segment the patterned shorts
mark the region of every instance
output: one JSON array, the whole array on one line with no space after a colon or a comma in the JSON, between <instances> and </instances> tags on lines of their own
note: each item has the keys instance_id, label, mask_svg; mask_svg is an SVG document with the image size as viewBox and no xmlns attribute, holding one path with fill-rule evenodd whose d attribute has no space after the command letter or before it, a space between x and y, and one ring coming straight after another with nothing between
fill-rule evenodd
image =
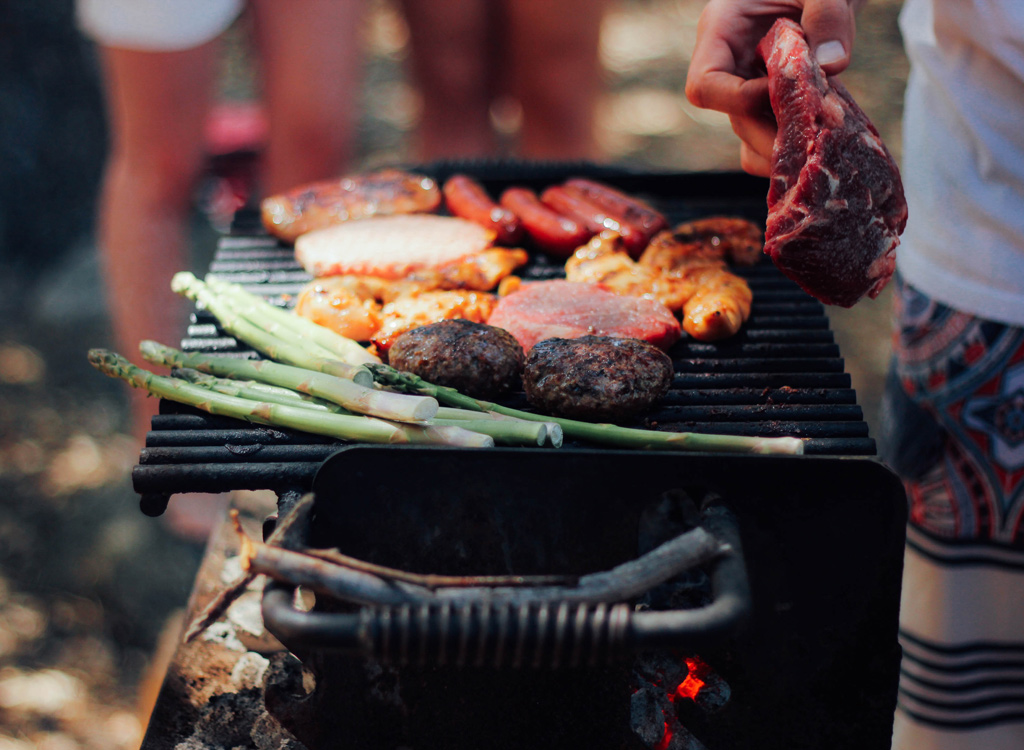
<instances>
[{"instance_id":1,"label":"patterned shorts","mask_svg":"<svg viewBox=\"0 0 1024 750\"><path fill-rule=\"evenodd\" d=\"M894 354L883 410L887 418L879 442L883 457L905 478L911 505L911 525L942 539L982 542L1024 550L1024 329L989 321L955 310L928 297L897 279L895 300L897 319Z\"/></svg>"}]
</instances>

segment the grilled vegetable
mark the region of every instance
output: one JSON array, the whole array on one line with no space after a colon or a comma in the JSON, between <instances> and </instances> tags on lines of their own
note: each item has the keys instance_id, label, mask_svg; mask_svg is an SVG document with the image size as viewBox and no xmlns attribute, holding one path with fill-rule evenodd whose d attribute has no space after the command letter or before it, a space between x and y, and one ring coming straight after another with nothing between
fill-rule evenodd
<instances>
[{"instance_id":1,"label":"grilled vegetable","mask_svg":"<svg viewBox=\"0 0 1024 750\"><path fill-rule=\"evenodd\" d=\"M218 376L249 379L293 389L337 404L353 412L399 421L423 421L435 416L438 406L435 399L427 397L419 397L411 399L407 396L366 387L345 379L323 373L264 360L252 361L199 354L187 354L154 341L142 341L140 351L147 361L170 367L187 367Z\"/></svg>"},{"instance_id":2,"label":"grilled vegetable","mask_svg":"<svg viewBox=\"0 0 1024 750\"><path fill-rule=\"evenodd\" d=\"M259 327L242 315L241 310L252 306L247 303L232 302L226 293L214 294L206 284L190 273L177 273L172 279L172 290L204 305L216 318L225 331L252 346L270 358L292 365L305 367L367 384L360 366L338 359L334 353L313 340L297 343L287 340L273 333L274 328L279 325L269 311L263 310L263 328Z\"/></svg>"},{"instance_id":3,"label":"grilled vegetable","mask_svg":"<svg viewBox=\"0 0 1024 750\"><path fill-rule=\"evenodd\" d=\"M562 430L559 425L549 422L535 422L517 419L496 414L450 408L438 409L437 415L429 421L430 425L461 427L468 430L490 436L499 445L542 446L549 444L556 448L562 445ZM243 381L220 378L189 368L177 368L171 372L173 376L222 394L243 398L338 414L352 414L340 406L291 390L252 381Z\"/></svg>"},{"instance_id":4,"label":"grilled vegetable","mask_svg":"<svg viewBox=\"0 0 1024 750\"><path fill-rule=\"evenodd\" d=\"M491 447L495 442L489 437L459 427L401 424L360 416L336 414L300 407L251 400L223 394L178 379L157 375L134 365L119 355L103 349L94 349L89 352L89 362L106 375L122 379L159 397L193 406L213 414L227 416L259 424L288 428L340 439L372 443L438 443L467 447Z\"/></svg>"},{"instance_id":5,"label":"grilled vegetable","mask_svg":"<svg viewBox=\"0 0 1024 750\"><path fill-rule=\"evenodd\" d=\"M378 383L406 392L433 396L441 403L465 409L478 409L529 420L554 422L562 427L565 437L584 440L617 448L675 450L736 453L797 455L803 453L803 443L799 438L783 437L777 438L667 432L622 427L606 423L597 424L535 414L472 398L452 389L434 385L410 373L400 372L386 365L368 365Z\"/></svg>"}]
</instances>

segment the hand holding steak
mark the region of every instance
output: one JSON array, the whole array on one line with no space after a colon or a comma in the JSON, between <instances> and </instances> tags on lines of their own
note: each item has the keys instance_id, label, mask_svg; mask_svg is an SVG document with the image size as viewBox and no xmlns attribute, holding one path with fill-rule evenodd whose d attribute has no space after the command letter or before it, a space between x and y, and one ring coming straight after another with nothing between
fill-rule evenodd
<instances>
[{"instance_id":1,"label":"hand holding steak","mask_svg":"<svg viewBox=\"0 0 1024 750\"><path fill-rule=\"evenodd\" d=\"M875 298L888 282L895 268L895 252L908 215L898 168L871 122L836 77L827 77L815 61L800 26L788 19L779 19L757 47L767 66L770 99L779 127L772 157L765 250L781 271L822 302L849 307L866 295Z\"/></svg>"}]
</instances>

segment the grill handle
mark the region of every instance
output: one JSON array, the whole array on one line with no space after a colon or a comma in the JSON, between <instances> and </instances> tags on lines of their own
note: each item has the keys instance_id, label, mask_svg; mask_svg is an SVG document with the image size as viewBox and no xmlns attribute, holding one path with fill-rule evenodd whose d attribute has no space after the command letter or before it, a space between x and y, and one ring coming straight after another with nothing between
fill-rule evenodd
<instances>
[{"instance_id":1,"label":"grill handle","mask_svg":"<svg viewBox=\"0 0 1024 750\"><path fill-rule=\"evenodd\" d=\"M298 610L293 606L295 587L270 581L265 588L262 606L264 622L269 631L291 649L341 651L399 665L430 666L541 668L592 666L618 660L635 651L656 648L704 649L733 635L749 615L751 604L749 584L735 517L721 505L705 511L702 527L728 547L711 565L712 602L700 608L636 612L625 603L571 604L565 601L520 604L476 602L364 607L350 614Z\"/></svg>"}]
</instances>

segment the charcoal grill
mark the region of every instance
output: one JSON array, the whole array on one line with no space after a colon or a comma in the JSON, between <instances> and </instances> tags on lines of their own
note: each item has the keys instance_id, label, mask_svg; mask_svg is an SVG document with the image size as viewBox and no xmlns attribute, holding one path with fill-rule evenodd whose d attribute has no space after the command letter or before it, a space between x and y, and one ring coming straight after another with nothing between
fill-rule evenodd
<instances>
[{"instance_id":1,"label":"charcoal grill","mask_svg":"<svg viewBox=\"0 0 1024 750\"><path fill-rule=\"evenodd\" d=\"M739 270L755 292L751 317L738 336L723 342L680 341L670 352L676 372L671 391L639 425L676 431L803 437L805 457L774 457L624 452L573 443L556 452L527 449L461 450L347 445L321 437L248 425L163 401L132 477L145 513L159 515L173 493L263 489L276 491L282 511L315 488L318 511L305 543L334 546L384 564L441 573L586 573L638 555L638 520L668 494L681 493L706 509L722 507L730 520L711 525L743 554L705 567L708 595L670 638L644 642L631 608L510 607L505 616L485 606L412 611L327 605L307 614L292 607L292 587L269 585L263 602L267 626L324 679L316 739L344 737L353 746L387 746L522 747L528 744L609 747L796 748L888 748L900 654L896 636L906 499L895 476L874 459L875 449L822 305L765 262ZM651 174L585 165L447 164L424 170L441 180L457 170L477 175L494 193L513 183L538 189L571 175L590 176L651 199L674 223L717 213L765 219L766 182L741 174ZM564 532L567 519L592 518L576 534L549 536L542 549L577 548L576 556L517 556L496 520L509 513L439 510L445 546L487 530L501 540L488 554L445 555L443 548L394 531L395 518L417 519L421 503L463 497L521 509L525 498L564 513L556 525ZM217 249L210 271L284 306L308 279L290 250L264 234L255 215L242 213ZM650 658L651 649L676 661L698 649L724 687L714 700L677 702L673 710L687 734L636 731L637 696L661 689L638 686L629 659ZM185 349L256 358L199 308L181 345ZM407 701L388 706L363 700L393 677L398 668ZM560 265L535 257L521 275L530 280L559 277ZM504 637L517 639L523 657L514 665L500 664ZM402 483L422 472L433 473L432 490L411 491ZM451 654L480 653L475 670ZM576 670L565 668L575 646L582 657ZM333 489L330 477L344 475L345 493ZM528 409L521 393L507 405ZM706 629L690 627L705 616Z\"/></svg>"}]
</instances>

